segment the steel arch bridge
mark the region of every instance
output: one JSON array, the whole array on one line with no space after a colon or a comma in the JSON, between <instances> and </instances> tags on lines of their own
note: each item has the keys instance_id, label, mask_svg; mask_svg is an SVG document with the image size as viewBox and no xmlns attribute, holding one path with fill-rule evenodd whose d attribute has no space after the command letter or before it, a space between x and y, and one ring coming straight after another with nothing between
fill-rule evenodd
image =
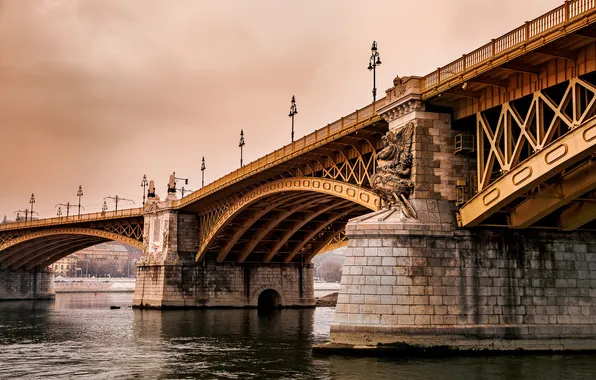
<instances>
[{"instance_id":1,"label":"steel arch bridge","mask_svg":"<svg viewBox=\"0 0 596 380\"><path fill-rule=\"evenodd\" d=\"M382 136L388 131L388 124L383 118L391 111L395 118L418 112L451 114L451 131L473 140L465 159L457 158L458 162L470 164L469 173L457 173L457 199L459 224L461 228L494 227L515 229L596 230L596 170L594 164L596 152L596 3L592 0L569 0L562 5L423 77L416 78L417 98L409 105L401 102L407 89L397 81L386 97L342 118L227 175L182 199L169 202L168 208L180 215L190 215L196 219L192 255L197 260L208 258L221 262L278 262L307 261L330 246L345 244L344 228L348 219L381 207L378 197L370 191L370 177L375 173L377 153L382 146ZM75 250L107 240L117 240L141 247L148 232L143 216L149 210L131 209L113 213L84 215L0 225L0 269L42 267ZM414 159L424 160L424 145L433 145L433 136L414 137ZM443 158L453 159L453 146L439 146ZM417 178L425 177L422 167Z\"/></svg>"},{"instance_id":2,"label":"steel arch bridge","mask_svg":"<svg viewBox=\"0 0 596 380\"><path fill-rule=\"evenodd\" d=\"M376 153L382 146L382 137L387 131L387 123L375 112L380 100L231 173L184 198L170 202L171 209L176 213L195 217L197 221L195 259L202 260L211 256L219 262L232 261L241 263L250 261L273 262L310 261L315 254L335 246L345 245L344 229L348 219L380 208L380 198L370 190L369 179L375 171ZM149 232L143 217L150 209L137 209L37 220L0 225L0 269L28 269L43 268L74 252L105 241L117 241L142 249Z\"/></svg>"}]
</instances>

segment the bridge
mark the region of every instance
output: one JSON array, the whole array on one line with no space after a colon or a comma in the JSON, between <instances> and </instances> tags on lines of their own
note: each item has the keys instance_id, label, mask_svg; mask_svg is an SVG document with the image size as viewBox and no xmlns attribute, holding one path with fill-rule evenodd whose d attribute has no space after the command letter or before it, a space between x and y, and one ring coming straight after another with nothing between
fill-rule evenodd
<instances>
[{"instance_id":1,"label":"bridge","mask_svg":"<svg viewBox=\"0 0 596 380\"><path fill-rule=\"evenodd\" d=\"M349 347L399 343L399 347L466 349L596 349L596 169L596 4L594 0L572 0L423 77L396 77L385 97L235 171L180 200L170 193L162 200L151 192L145 208L0 225L0 277L7 294L51 295L46 265L79 249L111 239L142 247L134 303L139 307L257 306L266 295L272 303L287 306L310 306L314 303L312 257L329 248L347 244L346 259L331 337L333 345ZM15 284L23 284L27 291L17 290Z\"/></svg>"},{"instance_id":2,"label":"bridge","mask_svg":"<svg viewBox=\"0 0 596 380\"><path fill-rule=\"evenodd\" d=\"M220 263L252 264L257 263L272 264L309 263L315 254L348 244L343 233L348 219L377 210L380 206L380 198L369 188L370 177L375 171L377 150L382 147L382 137L388 130L387 124L374 110L385 102L379 100L245 166L181 199L169 194L163 202L151 194L144 209L140 208L27 221L0 225L0 270L15 273L36 271L40 273L54 262L78 250L110 240L117 241L142 249L144 254L139 266L143 270L154 267L156 263L192 263L205 260ZM176 250L173 259L170 254L172 249Z\"/></svg>"}]
</instances>

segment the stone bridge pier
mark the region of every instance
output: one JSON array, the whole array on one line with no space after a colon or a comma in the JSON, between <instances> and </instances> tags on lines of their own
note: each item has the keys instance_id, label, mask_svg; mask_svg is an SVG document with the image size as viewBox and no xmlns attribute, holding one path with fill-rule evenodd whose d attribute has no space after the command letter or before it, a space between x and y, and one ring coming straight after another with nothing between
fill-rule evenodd
<instances>
[{"instance_id":1,"label":"stone bridge pier","mask_svg":"<svg viewBox=\"0 0 596 380\"><path fill-rule=\"evenodd\" d=\"M143 256L137 266L137 279L133 303L133 307L142 308L187 308L210 307L257 307L260 294L275 294L274 304L284 307L308 307L314 305L313 265L299 263L281 264L216 262L215 258L208 255L198 262L194 261L198 246L198 221L196 215L179 213L168 207L168 203L151 200L145 215L144 240Z\"/></svg>"},{"instance_id":2,"label":"stone bridge pier","mask_svg":"<svg viewBox=\"0 0 596 380\"><path fill-rule=\"evenodd\" d=\"M451 115L426 111L418 93L418 78L406 78L388 92L398 94L397 100L379 111L390 122L390 130L399 130L408 125L413 128L411 180L416 184L409 201L417 217L407 217L399 208L387 209L353 219L348 223L346 233L349 239L334 322L331 327L330 344L317 347L321 351L339 349L402 349L418 351L449 350L596 350L596 234L592 232L493 228L459 229L456 222L456 184L460 181L467 182L465 157L453 155L454 132L451 127Z\"/></svg>"},{"instance_id":3,"label":"stone bridge pier","mask_svg":"<svg viewBox=\"0 0 596 380\"><path fill-rule=\"evenodd\" d=\"M0 300L38 300L55 299L55 294L54 285L53 272L49 270L39 270L35 269L30 271L22 270L0 270Z\"/></svg>"}]
</instances>

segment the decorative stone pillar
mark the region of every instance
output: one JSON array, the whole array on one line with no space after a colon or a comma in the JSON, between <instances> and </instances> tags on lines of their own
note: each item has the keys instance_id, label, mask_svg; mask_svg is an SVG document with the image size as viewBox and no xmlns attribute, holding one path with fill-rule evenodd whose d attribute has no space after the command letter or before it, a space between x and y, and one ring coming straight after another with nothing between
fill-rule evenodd
<instances>
[{"instance_id":1,"label":"decorative stone pillar","mask_svg":"<svg viewBox=\"0 0 596 380\"><path fill-rule=\"evenodd\" d=\"M137 278L133 306L138 307L150 307L154 308L191 306L195 304L193 295L184 293L183 264L178 252L178 213L171 208L168 200L162 202L155 198L148 200L145 206L144 220L143 251L141 259L137 263Z\"/></svg>"}]
</instances>

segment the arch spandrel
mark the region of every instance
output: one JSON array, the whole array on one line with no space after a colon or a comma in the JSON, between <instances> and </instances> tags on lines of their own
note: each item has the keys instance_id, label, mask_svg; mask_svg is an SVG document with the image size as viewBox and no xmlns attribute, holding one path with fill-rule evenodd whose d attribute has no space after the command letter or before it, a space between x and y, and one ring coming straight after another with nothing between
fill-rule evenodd
<instances>
[{"instance_id":1,"label":"arch spandrel","mask_svg":"<svg viewBox=\"0 0 596 380\"><path fill-rule=\"evenodd\" d=\"M82 235L103 238L109 240L115 241L132 246L142 250L143 249L142 242L138 240L107 231L87 228L55 228L46 230L38 231L22 235L7 241L0 245L0 252L14 246L36 239L43 237L63 235Z\"/></svg>"},{"instance_id":2,"label":"arch spandrel","mask_svg":"<svg viewBox=\"0 0 596 380\"><path fill-rule=\"evenodd\" d=\"M268 183L246 194L229 207L215 220L211 226L207 226L207 232L203 235L199 249L196 256L197 261L201 259L218 235L226 225L250 205L263 198L279 193L297 191L326 194L335 197L345 199L373 211L379 210L381 201L379 197L371 190L360 187L352 184L330 179L311 177L300 177L296 178L288 178Z\"/></svg>"}]
</instances>

